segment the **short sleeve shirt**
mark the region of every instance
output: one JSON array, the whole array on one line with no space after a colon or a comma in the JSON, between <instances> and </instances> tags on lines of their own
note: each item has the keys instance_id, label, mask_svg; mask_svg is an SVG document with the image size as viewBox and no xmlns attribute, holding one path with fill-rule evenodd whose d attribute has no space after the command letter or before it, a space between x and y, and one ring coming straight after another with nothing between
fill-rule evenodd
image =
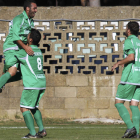
<instances>
[{"instance_id":1,"label":"short sleeve shirt","mask_svg":"<svg viewBox=\"0 0 140 140\"><path fill-rule=\"evenodd\" d=\"M24 11L19 15L18 15L10 22L9 33L4 43L3 48L3 52L4 52L11 49L16 50L18 50L22 47L20 46L16 43L17 40L21 40L24 44L27 44L27 36L31 30L33 27L34 29L34 22L32 18L29 19L25 11Z\"/></svg>"},{"instance_id":2,"label":"short sleeve shirt","mask_svg":"<svg viewBox=\"0 0 140 140\"><path fill-rule=\"evenodd\" d=\"M125 58L130 54L134 54L135 56L135 60L129 63L124 65L124 68L122 73L121 82L119 83L124 84L140 85L140 77L139 79L140 75L140 41L135 35L131 35L125 40L124 47L124 58Z\"/></svg>"}]
</instances>

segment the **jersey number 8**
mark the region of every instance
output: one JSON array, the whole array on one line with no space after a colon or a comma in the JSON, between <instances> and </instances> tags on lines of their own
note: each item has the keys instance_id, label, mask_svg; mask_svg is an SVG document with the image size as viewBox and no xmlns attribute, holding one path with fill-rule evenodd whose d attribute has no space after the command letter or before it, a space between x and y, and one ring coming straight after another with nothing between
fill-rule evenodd
<instances>
[{"instance_id":1,"label":"jersey number 8","mask_svg":"<svg viewBox=\"0 0 140 140\"><path fill-rule=\"evenodd\" d=\"M38 70L41 70L42 69L41 58L37 57L39 58L37 58Z\"/></svg>"}]
</instances>

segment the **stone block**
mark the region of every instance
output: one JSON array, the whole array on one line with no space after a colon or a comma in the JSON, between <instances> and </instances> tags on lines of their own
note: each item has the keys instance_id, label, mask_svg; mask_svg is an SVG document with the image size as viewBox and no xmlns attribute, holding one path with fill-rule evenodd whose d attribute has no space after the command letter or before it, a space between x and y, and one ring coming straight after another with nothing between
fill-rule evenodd
<instances>
[{"instance_id":1,"label":"stone block","mask_svg":"<svg viewBox=\"0 0 140 140\"><path fill-rule=\"evenodd\" d=\"M22 94L23 88L22 86L18 87L8 87L8 91L7 91L9 95L10 98L20 98ZM7 87L6 86L6 88L7 88Z\"/></svg>"},{"instance_id":2,"label":"stone block","mask_svg":"<svg viewBox=\"0 0 140 140\"><path fill-rule=\"evenodd\" d=\"M108 17L108 7L96 8L98 7L90 7L84 8L85 7L81 8L82 12L82 19L84 20L99 19L107 19Z\"/></svg>"},{"instance_id":3,"label":"stone block","mask_svg":"<svg viewBox=\"0 0 140 140\"><path fill-rule=\"evenodd\" d=\"M110 109L115 109L116 108L115 105L115 98L110 98Z\"/></svg>"},{"instance_id":4,"label":"stone block","mask_svg":"<svg viewBox=\"0 0 140 140\"><path fill-rule=\"evenodd\" d=\"M0 104L1 102L0 109L3 110L5 109L5 110L9 109L9 98L0 98Z\"/></svg>"},{"instance_id":5,"label":"stone block","mask_svg":"<svg viewBox=\"0 0 140 140\"><path fill-rule=\"evenodd\" d=\"M55 97L76 97L76 87L55 87Z\"/></svg>"},{"instance_id":6,"label":"stone block","mask_svg":"<svg viewBox=\"0 0 140 140\"><path fill-rule=\"evenodd\" d=\"M93 87L77 87L77 97L80 98L94 97L95 95L93 92Z\"/></svg>"},{"instance_id":7,"label":"stone block","mask_svg":"<svg viewBox=\"0 0 140 140\"><path fill-rule=\"evenodd\" d=\"M109 109L110 105L110 99L106 98L90 98L92 99L88 99L87 103L88 101L88 109L101 109L99 108L104 109Z\"/></svg>"},{"instance_id":8,"label":"stone block","mask_svg":"<svg viewBox=\"0 0 140 140\"><path fill-rule=\"evenodd\" d=\"M121 119L121 117L120 117L118 112L117 109L113 108L115 109L99 109L98 113L99 111L99 116L97 117L102 118L116 119Z\"/></svg>"},{"instance_id":9,"label":"stone block","mask_svg":"<svg viewBox=\"0 0 140 140\"><path fill-rule=\"evenodd\" d=\"M64 109L65 105L65 101L64 98L44 98L43 101L44 105L44 109Z\"/></svg>"},{"instance_id":10,"label":"stone block","mask_svg":"<svg viewBox=\"0 0 140 140\"><path fill-rule=\"evenodd\" d=\"M40 12L35 16L37 16L41 19L46 19L44 20L49 19L62 19L64 14L63 12L63 8L61 7L47 7L43 8L45 7L40 7L38 11ZM40 13L40 17L38 16Z\"/></svg>"},{"instance_id":11,"label":"stone block","mask_svg":"<svg viewBox=\"0 0 140 140\"><path fill-rule=\"evenodd\" d=\"M66 76L66 82L67 86L88 86L88 76Z\"/></svg>"},{"instance_id":12,"label":"stone block","mask_svg":"<svg viewBox=\"0 0 140 140\"><path fill-rule=\"evenodd\" d=\"M19 109L20 107L20 98L9 98L8 102L9 100L9 109Z\"/></svg>"},{"instance_id":13,"label":"stone block","mask_svg":"<svg viewBox=\"0 0 140 140\"><path fill-rule=\"evenodd\" d=\"M98 109L83 109L81 114L81 118L93 118L96 117L94 118L98 117Z\"/></svg>"},{"instance_id":14,"label":"stone block","mask_svg":"<svg viewBox=\"0 0 140 140\"><path fill-rule=\"evenodd\" d=\"M66 76L62 75L46 75L46 85L47 87L51 87L64 86L66 85Z\"/></svg>"},{"instance_id":15,"label":"stone block","mask_svg":"<svg viewBox=\"0 0 140 140\"><path fill-rule=\"evenodd\" d=\"M99 97L103 98L104 97L112 97L113 95L113 89L115 88L109 87L99 87L98 90L99 88L98 93L99 91Z\"/></svg>"},{"instance_id":16,"label":"stone block","mask_svg":"<svg viewBox=\"0 0 140 140\"><path fill-rule=\"evenodd\" d=\"M82 98L66 98L65 101L65 108L68 109L68 108L71 109L85 109L87 107L87 103L86 99Z\"/></svg>"},{"instance_id":17,"label":"stone block","mask_svg":"<svg viewBox=\"0 0 140 140\"><path fill-rule=\"evenodd\" d=\"M45 94L44 92L43 98L46 97L54 97L55 87L46 87Z\"/></svg>"},{"instance_id":18,"label":"stone block","mask_svg":"<svg viewBox=\"0 0 140 140\"><path fill-rule=\"evenodd\" d=\"M1 120L6 119L10 119L8 117L7 110L5 109L1 109L0 107L0 118Z\"/></svg>"},{"instance_id":19,"label":"stone block","mask_svg":"<svg viewBox=\"0 0 140 140\"><path fill-rule=\"evenodd\" d=\"M109 7L108 10L108 19L126 19L126 16L128 20L130 18L134 18L133 15L133 8L128 6L121 6L121 8L118 6L114 7Z\"/></svg>"},{"instance_id":20,"label":"stone block","mask_svg":"<svg viewBox=\"0 0 140 140\"><path fill-rule=\"evenodd\" d=\"M80 118L82 113L82 110L78 109L45 109L40 111L42 112L42 117L44 118L48 117L49 118L67 118L71 119L76 118Z\"/></svg>"}]
</instances>

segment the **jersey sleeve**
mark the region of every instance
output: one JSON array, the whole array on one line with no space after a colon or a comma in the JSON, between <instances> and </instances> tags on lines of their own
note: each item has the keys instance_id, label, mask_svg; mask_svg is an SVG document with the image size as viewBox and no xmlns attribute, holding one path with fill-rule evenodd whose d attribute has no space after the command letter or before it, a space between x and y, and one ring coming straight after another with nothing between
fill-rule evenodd
<instances>
[{"instance_id":1,"label":"jersey sleeve","mask_svg":"<svg viewBox=\"0 0 140 140\"><path fill-rule=\"evenodd\" d=\"M124 50L125 54L127 54L128 55L133 53L134 55L135 51L133 45L130 39L126 39L128 40L125 40L124 46Z\"/></svg>"},{"instance_id":2,"label":"jersey sleeve","mask_svg":"<svg viewBox=\"0 0 140 140\"><path fill-rule=\"evenodd\" d=\"M13 41L21 40L19 35L20 33L20 27L22 23L22 20L18 17L17 17L13 19L13 24L12 22L13 26L12 24L13 32L13 36L12 37Z\"/></svg>"}]
</instances>

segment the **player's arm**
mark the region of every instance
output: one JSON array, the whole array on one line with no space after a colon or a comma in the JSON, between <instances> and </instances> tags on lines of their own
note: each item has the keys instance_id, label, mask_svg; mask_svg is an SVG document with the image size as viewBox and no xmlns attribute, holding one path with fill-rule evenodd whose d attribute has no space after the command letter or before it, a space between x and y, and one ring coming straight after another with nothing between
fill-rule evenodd
<instances>
[{"instance_id":1,"label":"player's arm","mask_svg":"<svg viewBox=\"0 0 140 140\"><path fill-rule=\"evenodd\" d=\"M27 53L30 55L33 55L34 53L31 47L28 46L23 43L19 35L20 33L20 26L22 26L22 20L18 18L14 18L12 23L13 33L13 37L12 35L13 40L17 42L17 44L21 46L26 52Z\"/></svg>"},{"instance_id":2,"label":"player's arm","mask_svg":"<svg viewBox=\"0 0 140 140\"><path fill-rule=\"evenodd\" d=\"M111 70L111 71L115 71L113 70L119 66L119 65L123 65L129 63L130 63L130 62L135 60L135 56L132 52L132 54L130 54L124 59L120 61L119 61L113 65L112 69Z\"/></svg>"},{"instance_id":3,"label":"player's arm","mask_svg":"<svg viewBox=\"0 0 140 140\"><path fill-rule=\"evenodd\" d=\"M25 50L27 54L32 55L34 55L34 53L31 47L27 45L26 45L20 40L15 41Z\"/></svg>"}]
</instances>

